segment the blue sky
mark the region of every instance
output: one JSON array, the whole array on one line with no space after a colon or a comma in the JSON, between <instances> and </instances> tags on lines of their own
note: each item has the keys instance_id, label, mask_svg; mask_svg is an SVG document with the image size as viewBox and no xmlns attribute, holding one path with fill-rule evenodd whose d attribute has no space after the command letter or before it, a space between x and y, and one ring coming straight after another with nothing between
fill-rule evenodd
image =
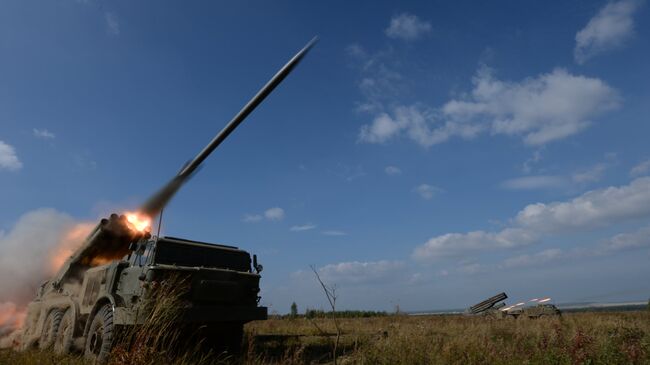
<instances>
[{"instance_id":1,"label":"blue sky","mask_svg":"<svg viewBox=\"0 0 650 365\"><path fill-rule=\"evenodd\" d=\"M226 2L62 1L4 1L0 13L0 242L5 267L20 227L27 222L92 222L112 212L135 208L201 148L277 70L315 34L322 40L298 68L206 162L201 172L180 191L165 212L164 234L236 245L258 254L263 265L263 304L284 313L295 300L301 309L326 305L308 265L317 266L326 282L338 284L340 308L424 310L466 306L503 290L518 301L548 295L558 302L644 300L650 295L650 177L649 113L650 93L648 5L644 1L470 2Z\"/></svg>"}]
</instances>

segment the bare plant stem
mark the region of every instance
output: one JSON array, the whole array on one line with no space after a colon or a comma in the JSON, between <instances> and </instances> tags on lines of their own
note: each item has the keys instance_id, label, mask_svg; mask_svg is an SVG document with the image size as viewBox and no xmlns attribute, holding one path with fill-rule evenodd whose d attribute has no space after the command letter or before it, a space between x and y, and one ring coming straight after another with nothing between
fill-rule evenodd
<instances>
[{"instance_id":1,"label":"bare plant stem","mask_svg":"<svg viewBox=\"0 0 650 365\"><path fill-rule=\"evenodd\" d=\"M340 340L341 332L340 325L336 313L336 302L337 298L336 289L336 284L331 285L326 285L321 278L316 268L312 265L310 265L311 270L314 272L315 276L322 288L330 305L332 311L332 315L336 331L336 337L334 342L332 354L333 358L333 364L337 365L337 351Z\"/></svg>"}]
</instances>

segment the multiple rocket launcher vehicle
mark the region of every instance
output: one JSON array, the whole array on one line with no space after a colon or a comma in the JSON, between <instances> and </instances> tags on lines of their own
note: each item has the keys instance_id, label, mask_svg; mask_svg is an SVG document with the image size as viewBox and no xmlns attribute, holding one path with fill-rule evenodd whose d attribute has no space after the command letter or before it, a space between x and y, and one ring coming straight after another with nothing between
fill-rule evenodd
<instances>
[{"instance_id":1,"label":"multiple rocket launcher vehicle","mask_svg":"<svg viewBox=\"0 0 650 365\"><path fill-rule=\"evenodd\" d=\"M267 319L267 308L259 305L259 286L261 266L257 262L257 257L233 246L206 243L171 237L151 236L151 223L178 190L196 171L201 164L230 134L283 80L298 64L316 42L314 38L286 64L242 109L212 140L198 155L184 166L179 173L143 204L137 212L123 215L113 214L99 223L81 245L51 279L42 284L35 299L28 305L26 319L19 342L23 348L38 346L43 349L52 348L59 354L79 350L89 358L99 362L106 362L115 340L116 329L141 324L146 316L151 288L175 275L182 276L189 286L185 299L189 302L180 317L180 325L207 328L206 333L216 333L215 338L227 340L229 348L240 346L245 322Z\"/></svg>"},{"instance_id":2,"label":"multiple rocket launcher vehicle","mask_svg":"<svg viewBox=\"0 0 650 365\"><path fill-rule=\"evenodd\" d=\"M467 309L466 313L470 315L477 315L491 317L500 319L505 318L516 318L520 317L529 318L539 318L545 316L557 316L562 315L560 311L555 305L548 303L551 298L541 299L534 299L530 301L536 304L524 308L525 303L519 303L514 305L508 306L503 301L509 297L503 292L498 294L472 306Z\"/></svg>"}]
</instances>

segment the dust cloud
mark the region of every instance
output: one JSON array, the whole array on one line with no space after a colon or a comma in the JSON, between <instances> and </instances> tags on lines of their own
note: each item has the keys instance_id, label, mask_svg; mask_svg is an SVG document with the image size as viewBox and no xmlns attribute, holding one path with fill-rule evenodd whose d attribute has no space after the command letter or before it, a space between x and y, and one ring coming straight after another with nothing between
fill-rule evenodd
<instances>
[{"instance_id":1,"label":"dust cloud","mask_svg":"<svg viewBox=\"0 0 650 365\"><path fill-rule=\"evenodd\" d=\"M26 312L26 306L35 296L37 290L41 284L55 274L68 257L77 249L94 226L94 223L79 222L66 214L50 208L40 208L26 213L18 219L14 226L8 233L0 232L0 337L7 336L12 332L22 326Z\"/></svg>"}]
</instances>

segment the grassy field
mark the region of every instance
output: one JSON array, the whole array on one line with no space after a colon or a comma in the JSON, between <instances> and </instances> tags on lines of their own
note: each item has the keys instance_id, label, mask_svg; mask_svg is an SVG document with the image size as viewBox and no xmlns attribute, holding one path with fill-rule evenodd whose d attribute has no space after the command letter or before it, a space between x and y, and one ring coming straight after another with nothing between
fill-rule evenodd
<instances>
[{"instance_id":1,"label":"grassy field","mask_svg":"<svg viewBox=\"0 0 650 365\"><path fill-rule=\"evenodd\" d=\"M484 318L456 316L395 316L339 319L341 333L337 361L341 364L650 364L650 313L643 311L631 312L570 313L558 318L492 320ZM336 337L336 329L332 319L274 319L251 323L246 326L246 341L243 354L235 359L192 352L174 356L158 350L155 355L126 357L111 362L115 364L148 364L159 363L180 364L293 364L332 363L332 346ZM84 364L83 358L75 357L55 357L51 353L35 351L19 353L3 349L0 353L0 364Z\"/></svg>"}]
</instances>

